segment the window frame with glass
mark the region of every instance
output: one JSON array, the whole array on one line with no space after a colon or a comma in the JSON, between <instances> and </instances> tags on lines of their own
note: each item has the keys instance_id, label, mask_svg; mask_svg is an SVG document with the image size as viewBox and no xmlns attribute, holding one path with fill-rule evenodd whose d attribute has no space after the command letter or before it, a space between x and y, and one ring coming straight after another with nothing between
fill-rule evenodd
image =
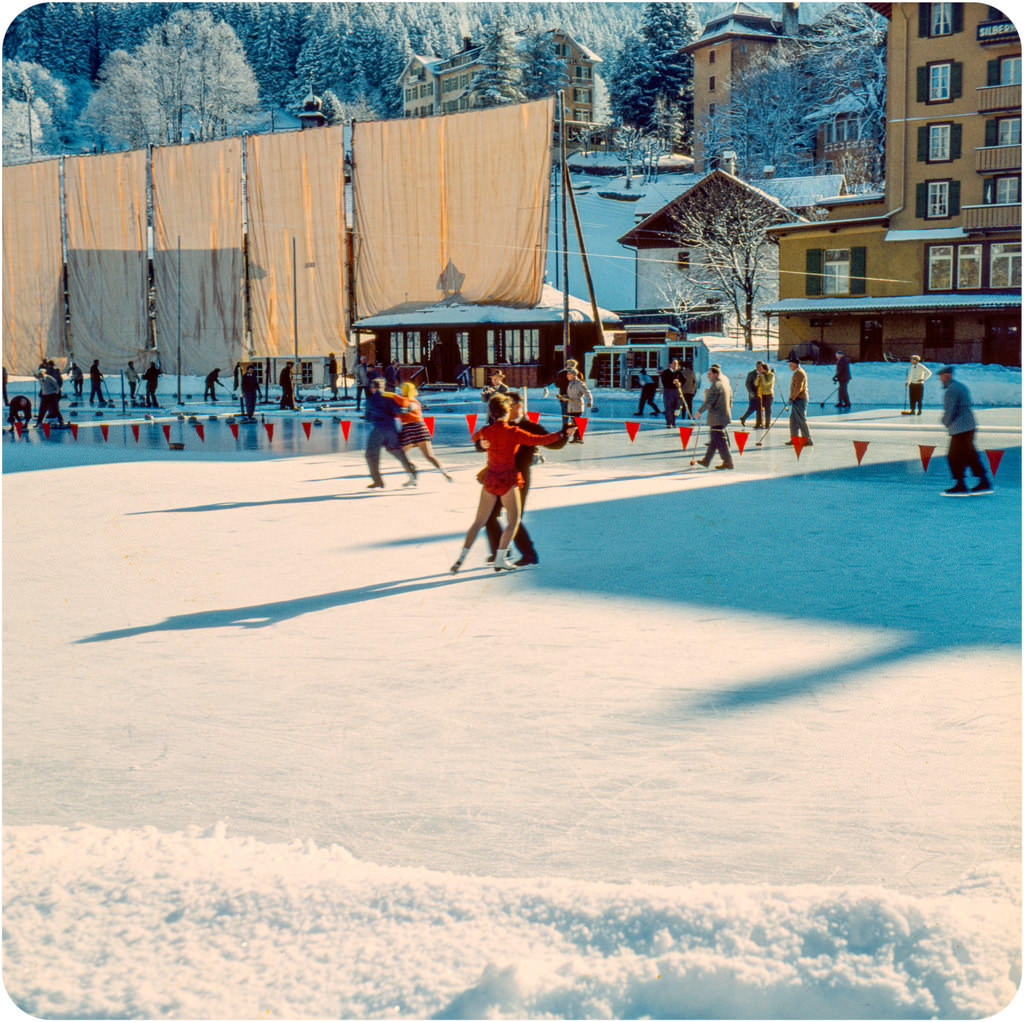
<instances>
[{"instance_id":1,"label":"window frame with glass","mask_svg":"<svg viewBox=\"0 0 1024 1022\"><path fill-rule=\"evenodd\" d=\"M825 249L822 253L822 293L826 295L848 295L850 291L851 249Z\"/></svg>"}]
</instances>

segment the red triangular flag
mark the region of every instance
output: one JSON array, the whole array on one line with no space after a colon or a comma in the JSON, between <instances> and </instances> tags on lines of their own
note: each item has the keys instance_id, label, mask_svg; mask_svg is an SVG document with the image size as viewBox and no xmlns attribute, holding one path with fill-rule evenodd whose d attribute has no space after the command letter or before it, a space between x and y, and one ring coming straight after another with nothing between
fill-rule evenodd
<instances>
[{"instance_id":1,"label":"red triangular flag","mask_svg":"<svg viewBox=\"0 0 1024 1022\"><path fill-rule=\"evenodd\" d=\"M139 424L135 423L131 424L131 428L135 441L138 442L139 440Z\"/></svg>"},{"instance_id":2,"label":"red triangular flag","mask_svg":"<svg viewBox=\"0 0 1024 1022\"><path fill-rule=\"evenodd\" d=\"M586 417L574 416L573 418L574 422L577 427L577 435L582 441L588 425L588 420Z\"/></svg>"},{"instance_id":3,"label":"red triangular flag","mask_svg":"<svg viewBox=\"0 0 1024 1022\"><path fill-rule=\"evenodd\" d=\"M477 418L477 414L466 414L466 420L469 432L471 436L474 435Z\"/></svg>"},{"instance_id":4,"label":"red triangular flag","mask_svg":"<svg viewBox=\"0 0 1024 1022\"><path fill-rule=\"evenodd\" d=\"M205 443L204 428L203 423L194 423L194 427L201 441Z\"/></svg>"},{"instance_id":5,"label":"red triangular flag","mask_svg":"<svg viewBox=\"0 0 1024 1022\"><path fill-rule=\"evenodd\" d=\"M806 445L808 438L794 435L792 439L794 450L798 459L799 459L802 450Z\"/></svg>"},{"instance_id":6,"label":"red triangular flag","mask_svg":"<svg viewBox=\"0 0 1024 1022\"><path fill-rule=\"evenodd\" d=\"M423 419L425 425L431 437L434 435L435 418L432 416L424 416Z\"/></svg>"},{"instance_id":7,"label":"red triangular flag","mask_svg":"<svg viewBox=\"0 0 1024 1022\"><path fill-rule=\"evenodd\" d=\"M264 423L265 430L267 434L269 442L272 442L273 437L274 427L273 423Z\"/></svg>"},{"instance_id":8,"label":"red triangular flag","mask_svg":"<svg viewBox=\"0 0 1024 1022\"><path fill-rule=\"evenodd\" d=\"M22 435L23 430L23 426L21 421L15 421L13 424L17 437L20 439Z\"/></svg>"},{"instance_id":9,"label":"red triangular flag","mask_svg":"<svg viewBox=\"0 0 1024 1022\"><path fill-rule=\"evenodd\" d=\"M993 476L996 474L1004 452L1001 450L986 450L986 453Z\"/></svg>"},{"instance_id":10,"label":"red triangular flag","mask_svg":"<svg viewBox=\"0 0 1024 1022\"><path fill-rule=\"evenodd\" d=\"M737 444L738 452L742 454L749 436L749 432L734 431L733 436Z\"/></svg>"},{"instance_id":11,"label":"red triangular flag","mask_svg":"<svg viewBox=\"0 0 1024 1022\"><path fill-rule=\"evenodd\" d=\"M679 426L679 433L683 449L684 451L686 449L693 432L692 427L684 426Z\"/></svg>"},{"instance_id":12,"label":"red triangular flag","mask_svg":"<svg viewBox=\"0 0 1024 1022\"><path fill-rule=\"evenodd\" d=\"M109 440L108 439L109 429L109 424L102 424L100 428L101 428L101 432L105 441Z\"/></svg>"},{"instance_id":13,"label":"red triangular flag","mask_svg":"<svg viewBox=\"0 0 1024 1022\"><path fill-rule=\"evenodd\" d=\"M858 465L860 465L864 455L869 445L869 442L863 441L853 441L857 458Z\"/></svg>"},{"instance_id":14,"label":"red triangular flag","mask_svg":"<svg viewBox=\"0 0 1024 1022\"><path fill-rule=\"evenodd\" d=\"M528 419L534 423L538 423L540 416L540 411L531 411L527 413Z\"/></svg>"},{"instance_id":15,"label":"red triangular flag","mask_svg":"<svg viewBox=\"0 0 1024 1022\"><path fill-rule=\"evenodd\" d=\"M311 427L312 423L307 421L303 421L302 425L307 441L310 437L311 431Z\"/></svg>"},{"instance_id":16,"label":"red triangular flag","mask_svg":"<svg viewBox=\"0 0 1024 1022\"><path fill-rule=\"evenodd\" d=\"M340 425L346 442L348 441L349 437L351 423L350 420L341 420Z\"/></svg>"},{"instance_id":17,"label":"red triangular flag","mask_svg":"<svg viewBox=\"0 0 1024 1022\"><path fill-rule=\"evenodd\" d=\"M49 422L44 422L40 425L43 431L46 438L49 439L50 435L50 426Z\"/></svg>"},{"instance_id":18,"label":"red triangular flag","mask_svg":"<svg viewBox=\"0 0 1024 1022\"><path fill-rule=\"evenodd\" d=\"M626 421L625 426L632 443L635 442L635 438L641 425L639 422L631 421Z\"/></svg>"},{"instance_id":19,"label":"red triangular flag","mask_svg":"<svg viewBox=\"0 0 1024 1022\"><path fill-rule=\"evenodd\" d=\"M919 445L919 451L923 469L926 473L933 453L935 449L934 445Z\"/></svg>"},{"instance_id":20,"label":"red triangular flag","mask_svg":"<svg viewBox=\"0 0 1024 1022\"><path fill-rule=\"evenodd\" d=\"M234 422L229 423L229 427L233 435L236 440L238 439L238 425Z\"/></svg>"},{"instance_id":21,"label":"red triangular flag","mask_svg":"<svg viewBox=\"0 0 1024 1022\"><path fill-rule=\"evenodd\" d=\"M170 424L163 424L162 429L166 440L170 443L170 432L171 428Z\"/></svg>"},{"instance_id":22,"label":"red triangular flag","mask_svg":"<svg viewBox=\"0 0 1024 1022\"><path fill-rule=\"evenodd\" d=\"M78 432L78 425L75 423L71 423L70 428L74 439L77 440Z\"/></svg>"}]
</instances>

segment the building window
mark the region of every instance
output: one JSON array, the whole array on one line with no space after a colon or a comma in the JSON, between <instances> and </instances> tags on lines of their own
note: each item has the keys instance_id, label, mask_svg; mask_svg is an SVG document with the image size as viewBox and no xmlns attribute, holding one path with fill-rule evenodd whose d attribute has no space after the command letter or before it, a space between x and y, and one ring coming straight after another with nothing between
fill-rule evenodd
<instances>
[{"instance_id":1,"label":"building window","mask_svg":"<svg viewBox=\"0 0 1024 1022\"><path fill-rule=\"evenodd\" d=\"M927 182L927 197L926 218L944 218L949 216L949 182L945 181Z\"/></svg>"},{"instance_id":2,"label":"building window","mask_svg":"<svg viewBox=\"0 0 1024 1022\"><path fill-rule=\"evenodd\" d=\"M850 249L826 250L824 254L823 273L823 293L833 295L848 294L850 289L849 285L850 275Z\"/></svg>"},{"instance_id":3,"label":"building window","mask_svg":"<svg viewBox=\"0 0 1024 1022\"><path fill-rule=\"evenodd\" d=\"M929 65L928 72L928 101L933 102L947 101L951 99L951 77L952 63L947 63Z\"/></svg>"},{"instance_id":4,"label":"building window","mask_svg":"<svg viewBox=\"0 0 1024 1022\"><path fill-rule=\"evenodd\" d=\"M928 286L930 290L952 290L954 247L949 245L935 246L930 247L928 251Z\"/></svg>"},{"instance_id":5,"label":"building window","mask_svg":"<svg viewBox=\"0 0 1024 1022\"><path fill-rule=\"evenodd\" d=\"M1021 247L1020 242L993 243L990 250L990 286L1001 288L1021 288Z\"/></svg>"},{"instance_id":6,"label":"building window","mask_svg":"<svg viewBox=\"0 0 1024 1022\"><path fill-rule=\"evenodd\" d=\"M1006 175L986 179L984 185L984 205L1001 205L1014 204L1020 201L1020 175Z\"/></svg>"},{"instance_id":7,"label":"building window","mask_svg":"<svg viewBox=\"0 0 1024 1022\"><path fill-rule=\"evenodd\" d=\"M690 260L690 252L687 250L679 250L677 254L677 269L680 271L689 271L691 263Z\"/></svg>"},{"instance_id":8,"label":"building window","mask_svg":"<svg viewBox=\"0 0 1024 1022\"><path fill-rule=\"evenodd\" d=\"M714 50L709 50L709 64L715 64L716 60L716 54Z\"/></svg>"},{"instance_id":9,"label":"building window","mask_svg":"<svg viewBox=\"0 0 1024 1022\"><path fill-rule=\"evenodd\" d=\"M1011 84L1021 84L1021 56L1019 55L1004 57L999 60L999 69L998 84L1002 85Z\"/></svg>"},{"instance_id":10,"label":"building window","mask_svg":"<svg viewBox=\"0 0 1024 1022\"><path fill-rule=\"evenodd\" d=\"M577 88L573 90L573 101L577 103L590 103L590 91L587 89L581 89Z\"/></svg>"},{"instance_id":11,"label":"building window","mask_svg":"<svg viewBox=\"0 0 1024 1022\"><path fill-rule=\"evenodd\" d=\"M714 93L716 86L716 80L715 76L710 76L709 81L709 91Z\"/></svg>"},{"instance_id":12,"label":"building window","mask_svg":"<svg viewBox=\"0 0 1024 1022\"><path fill-rule=\"evenodd\" d=\"M929 162L949 161L951 159L950 152L950 144L951 124L946 124L929 125L928 148L927 158Z\"/></svg>"},{"instance_id":13,"label":"building window","mask_svg":"<svg viewBox=\"0 0 1024 1022\"><path fill-rule=\"evenodd\" d=\"M1021 136L1020 132L1021 124L1021 120L1019 116L998 119L997 126L997 144L1003 146L1020 145L1021 141Z\"/></svg>"},{"instance_id":14,"label":"building window","mask_svg":"<svg viewBox=\"0 0 1024 1022\"><path fill-rule=\"evenodd\" d=\"M715 115L715 103L710 103L708 109L708 114L712 119Z\"/></svg>"},{"instance_id":15,"label":"building window","mask_svg":"<svg viewBox=\"0 0 1024 1022\"><path fill-rule=\"evenodd\" d=\"M952 3L931 3L930 28L931 37L951 34L953 30Z\"/></svg>"},{"instance_id":16,"label":"building window","mask_svg":"<svg viewBox=\"0 0 1024 1022\"><path fill-rule=\"evenodd\" d=\"M957 287L961 289L976 289L981 287L982 246L977 244L959 246L957 250Z\"/></svg>"}]
</instances>

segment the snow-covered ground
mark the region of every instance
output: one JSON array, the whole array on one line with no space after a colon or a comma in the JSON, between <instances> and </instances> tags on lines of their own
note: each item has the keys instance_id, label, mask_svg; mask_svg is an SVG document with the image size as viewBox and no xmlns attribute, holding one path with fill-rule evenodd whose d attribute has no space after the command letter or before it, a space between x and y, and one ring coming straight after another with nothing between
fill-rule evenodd
<instances>
[{"instance_id":1,"label":"snow-covered ground","mask_svg":"<svg viewBox=\"0 0 1024 1022\"><path fill-rule=\"evenodd\" d=\"M526 517L543 560L539 569L499 577L485 565L482 537L462 574L448 573L476 503L478 465L464 416L484 411L476 393L427 397L438 453L456 481L425 471L412 491L385 454L386 490L367 491L363 424L349 405L287 414L266 406L266 423L229 430L225 404L188 403L205 435L165 407L154 421L78 409L79 433L3 435L4 671L4 986L16 1005L39 1017L268 1018L397 1017L983 1018L1012 1001L1020 971L1020 371L958 367L980 408L978 443L998 464L993 495L949 501L938 380L928 382L924 416L901 417L904 366L854 366L852 414L820 406L832 385L828 367L811 367L812 447L794 455L782 419L760 448L751 434L733 473L692 467L694 444L649 416L630 439L635 396L601 392L583 444L548 454L535 471ZM716 350L738 390L753 355ZM531 391L529 404L554 428L555 401Z\"/></svg>"}]
</instances>

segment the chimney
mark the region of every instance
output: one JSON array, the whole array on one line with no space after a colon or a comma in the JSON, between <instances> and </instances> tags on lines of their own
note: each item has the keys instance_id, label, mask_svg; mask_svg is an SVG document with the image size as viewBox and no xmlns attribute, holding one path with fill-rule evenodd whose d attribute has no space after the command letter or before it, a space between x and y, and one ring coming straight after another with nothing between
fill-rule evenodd
<instances>
[{"instance_id":1,"label":"chimney","mask_svg":"<svg viewBox=\"0 0 1024 1022\"><path fill-rule=\"evenodd\" d=\"M782 15L782 19L783 35L790 37L796 37L799 33L799 16L798 12L799 6L799 2L787 2L782 5L783 10Z\"/></svg>"},{"instance_id":2,"label":"chimney","mask_svg":"<svg viewBox=\"0 0 1024 1022\"><path fill-rule=\"evenodd\" d=\"M463 52L472 48L471 36L463 36Z\"/></svg>"},{"instance_id":3,"label":"chimney","mask_svg":"<svg viewBox=\"0 0 1024 1022\"><path fill-rule=\"evenodd\" d=\"M763 167L763 179L770 179L774 177L776 170L775 165L767 165Z\"/></svg>"}]
</instances>

